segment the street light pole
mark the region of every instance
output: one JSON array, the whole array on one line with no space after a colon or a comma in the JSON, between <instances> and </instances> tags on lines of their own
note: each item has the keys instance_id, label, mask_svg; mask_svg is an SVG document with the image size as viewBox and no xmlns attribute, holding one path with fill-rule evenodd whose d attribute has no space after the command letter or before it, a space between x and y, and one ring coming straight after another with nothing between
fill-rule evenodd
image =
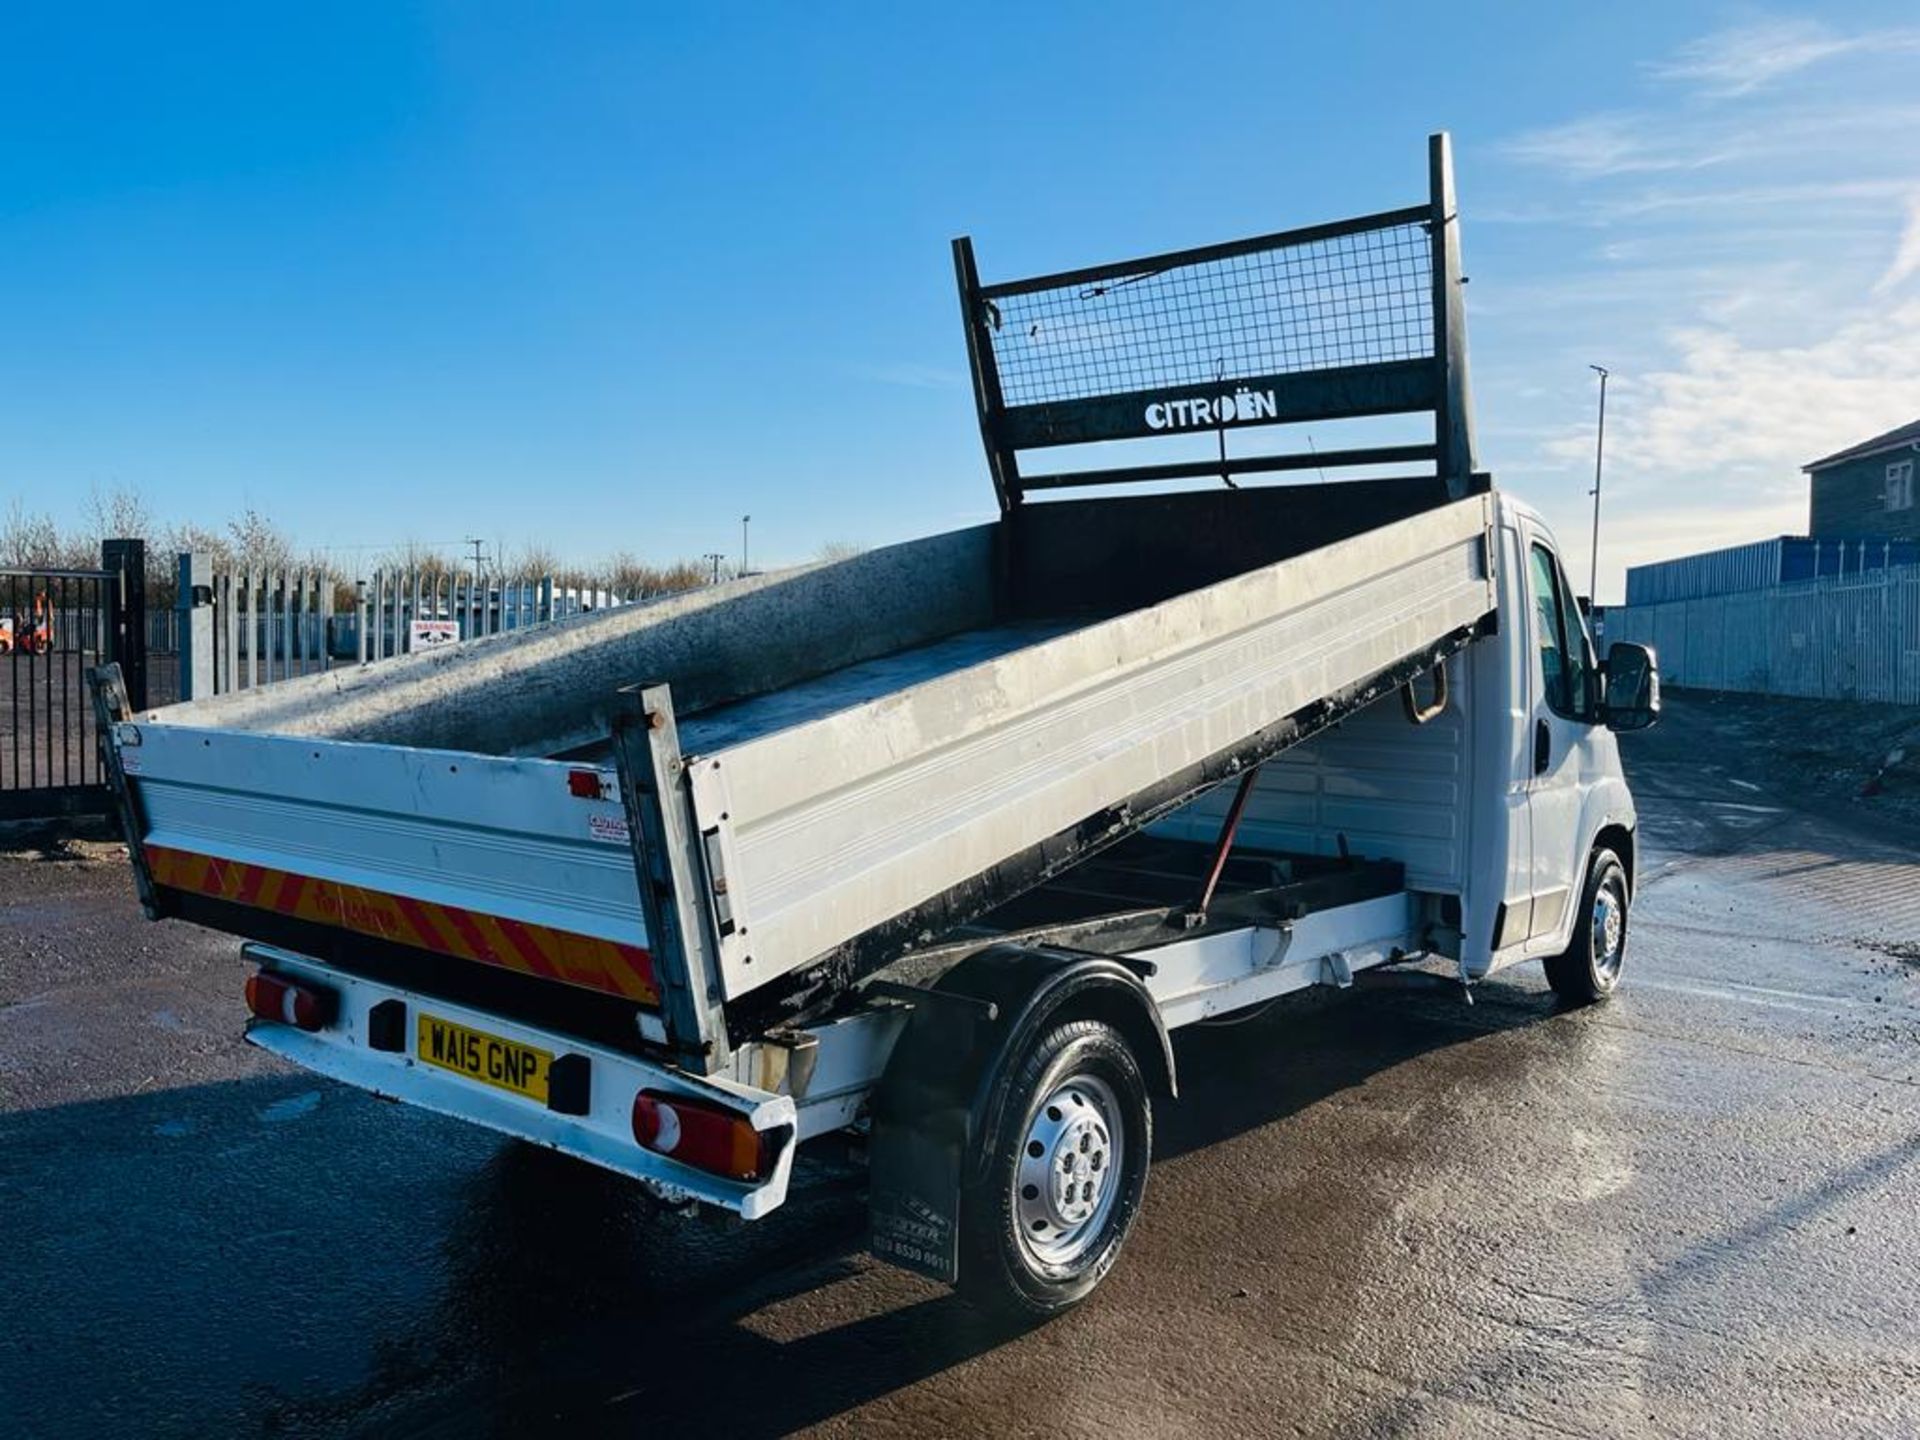
<instances>
[{"instance_id":1,"label":"street light pole","mask_svg":"<svg viewBox=\"0 0 1920 1440\"><path fill-rule=\"evenodd\" d=\"M741 517L742 531L742 552L741 573L743 577L749 573L748 558L748 528L751 518L750 514L745 514Z\"/></svg>"},{"instance_id":2,"label":"street light pole","mask_svg":"<svg viewBox=\"0 0 1920 1440\"><path fill-rule=\"evenodd\" d=\"M1589 601L1597 604L1597 560L1600 513L1607 381L1610 373L1606 368L1598 365L1589 365L1600 377L1594 484L1591 493L1594 502L1591 545Z\"/></svg>"}]
</instances>

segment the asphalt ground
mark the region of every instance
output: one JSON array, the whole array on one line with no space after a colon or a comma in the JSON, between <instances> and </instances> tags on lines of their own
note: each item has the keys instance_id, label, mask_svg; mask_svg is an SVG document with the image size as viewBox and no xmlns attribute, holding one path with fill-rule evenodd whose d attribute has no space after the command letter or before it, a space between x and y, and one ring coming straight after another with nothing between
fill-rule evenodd
<instances>
[{"instance_id":1,"label":"asphalt ground","mask_svg":"<svg viewBox=\"0 0 1920 1440\"><path fill-rule=\"evenodd\" d=\"M758 1224L726 1230L655 1213L620 1180L294 1072L240 1043L242 970L231 939L140 919L115 846L26 848L0 866L0 1436L701 1434L1156 1435L1916 1436L1920 1428L1920 881L1914 836L1841 799L1787 792L1709 705L1676 696L1661 727L1623 741L1642 811L1645 851L1624 989L1609 1005L1563 1012L1533 966L1476 988L1410 987L1310 995L1243 1024L1179 1036L1183 1099L1160 1108L1146 1207L1119 1267L1091 1302L1049 1326L1009 1332L941 1290L866 1257L858 1191L827 1188Z\"/></svg>"}]
</instances>

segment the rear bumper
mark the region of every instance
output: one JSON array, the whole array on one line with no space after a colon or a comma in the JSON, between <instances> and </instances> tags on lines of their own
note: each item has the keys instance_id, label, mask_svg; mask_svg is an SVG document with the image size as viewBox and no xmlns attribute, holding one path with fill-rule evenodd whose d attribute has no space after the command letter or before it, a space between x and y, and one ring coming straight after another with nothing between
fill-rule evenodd
<instances>
[{"instance_id":1,"label":"rear bumper","mask_svg":"<svg viewBox=\"0 0 1920 1440\"><path fill-rule=\"evenodd\" d=\"M340 997L337 1017L324 1029L310 1033L286 1024L253 1020L246 1031L248 1041L301 1067L379 1095L464 1120L563 1152L634 1179L669 1201L697 1200L755 1220L784 1203L793 1164L797 1115L793 1099L718 1077L700 1077L614 1050L517 1023L497 1015L350 975L290 952L250 943L243 950L249 959L277 973L331 989ZM413 1018L420 1009L456 1024L549 1051L584 1056L590 1069L589 1097L585 1115L560 1114L538 1102L419 1062L412 1053ZM776 1162L767 1179L755 1184L712 1175L641 1147L633 1138L631 1114L635 1094L644 1089L708 1101L740 1112L758 1132L779 1132ZM390 999L407 1005L406 1048L392 1052L370 1048L369 1011Z\"/></svg>"}]
</instances>

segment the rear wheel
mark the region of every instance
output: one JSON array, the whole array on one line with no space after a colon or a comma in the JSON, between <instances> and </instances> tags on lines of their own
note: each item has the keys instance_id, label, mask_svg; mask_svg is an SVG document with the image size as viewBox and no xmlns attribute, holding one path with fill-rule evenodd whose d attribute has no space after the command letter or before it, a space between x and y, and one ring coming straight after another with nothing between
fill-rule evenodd
<instances>
[{"instance_id":1,"label":"rear wheel","mask_svg":"<svg viewBox=\"0 0 1920 1440\"><path fill-rule=\"evenodd\" d=\"M1571 1004L1586 1004L1607 998L1618 986L1625 953L1630 892L1625 869L1614 851L1601 846L1593 852L1582 894L1580 910L1568 951L1545 960L1546 977L1556 994Z\"/></svg>"},{"instance_id":2,"label":"rear wheel","mask_svg":"<svg viewBox=\"0 0 1920 1440\"><path fill-rule=\"evenodd\" d=\"M1141 1203L1151 1148L1151 1111L1145 1081L1122 1035L1105 1023L1085 1020L1062 1023L1041 1035L1022 1056L995 1134L985 1137L990 1156L985 1179L963 1198L961 1289L981 1304L1034 1320L1056 1314L1086 1297L1113 1267Z\"/></svg>"}]
</instances>

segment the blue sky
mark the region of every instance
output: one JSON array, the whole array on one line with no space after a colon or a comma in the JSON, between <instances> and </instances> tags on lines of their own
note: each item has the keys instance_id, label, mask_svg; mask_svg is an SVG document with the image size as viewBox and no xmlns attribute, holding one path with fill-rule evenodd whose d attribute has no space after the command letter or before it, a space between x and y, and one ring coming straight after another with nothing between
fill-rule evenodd
<instances>
[{"instance_id":1,"label":"blue sky","mask_svg":"<svg viewBox=\"0 0 1920 1440\"><path fill-rule=\"evenodd\" d=\"M1553 518L1570 552L1585 554L1595 361L1612 367L1602 599L1628 561L1801 527L1806 459L1920 415L1920 20L1909 5L1829 5L1805 11L1707 6L1286 6L674 7L441 5L9 7L0 39L0 493L77 522L91 487L134 487L162 518L216 524L252 504L315 548L488 538L585 559L621 548L657 561L738 547L738 515L753 513L756 559L804 559L826 541L884 542L989 517L993 506L967 390L947 240L973 233L988 279L1096 261L1420 201L1427 131L1456 136L1482 461Z\"/></svg>"}]
</instances>

